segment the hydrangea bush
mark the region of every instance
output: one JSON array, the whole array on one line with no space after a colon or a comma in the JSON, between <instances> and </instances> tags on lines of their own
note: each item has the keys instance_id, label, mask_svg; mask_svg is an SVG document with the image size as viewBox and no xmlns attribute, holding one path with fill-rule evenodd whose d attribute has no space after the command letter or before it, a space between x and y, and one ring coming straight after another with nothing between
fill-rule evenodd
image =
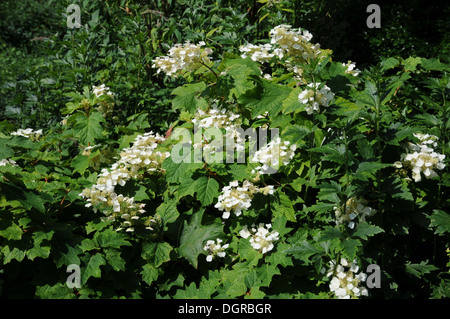
<instances>
[{"instance_id":1,"label":"hydrangea bush","mask_svg":"<svg viewBox=\"0 0 450 319\"><path fill-rule=\"evenodd\" d=\"M448 296L448 270L441 266L447 262L449 221L448 176L448 76L441 71L449 69L437 60L417 58L390 58L369 70L359 71L353 62L334 61L332 52L311 41L314 36L306 30L280 24L271 30L265 44L245 44L234 53L217 51L204 42L177 44L164 56L154 59L153 66L161 76L181 84L173 91L172 109L180 115L165 133L139 129L142 119L136 114L128 127L118 126L113 117L116 98L106 85L94 85L81 94L73 93L63 112L67 116L55 131L41 132L33 137L16 133L2 134L1 191L12 184L23 190L27 203L7 192L2 199L2 208L14 212L2 226L2 265L41 257L63 272L60 282L37 284L36 295L44 297L51 296L105 298L114 296L165 298L358 298L406 296L411 292L403 284L427 283L429 296L439 297ZM72 147L71 170L60 169L49 174L45 166L35 164L51 160L45 155L35 155L55 141L66 144L68 139L77 143ZM27 217L28 210L51 216L61 211L66 198L78 208L71 211L64 226L55 222L57 217L47 217L59 227L43 226ZM68 289L64 280L65 266L79 263L82 271L81 287ZM51 190L48 179L64 181L60 204L52 206L52 198L37 195ZM427 73L428 96L416 96L410 86L421 73ZM372 264L380 266L381 287L366 286L370 276L365 269ZM120 137L116 142L101 140L108 128ZM17 175L31 177L25 185L17 185ZM72 227L78 229L69 236L63 232ZM416 242L420 243L419 250L411 255ZM74 173L80 176L77 182L70 181ZM433 249L423 243L434 240ZM56 157L71 157L67 152ZM27 246L31 239L36 249Z\"/></svg>"}]
</instances>

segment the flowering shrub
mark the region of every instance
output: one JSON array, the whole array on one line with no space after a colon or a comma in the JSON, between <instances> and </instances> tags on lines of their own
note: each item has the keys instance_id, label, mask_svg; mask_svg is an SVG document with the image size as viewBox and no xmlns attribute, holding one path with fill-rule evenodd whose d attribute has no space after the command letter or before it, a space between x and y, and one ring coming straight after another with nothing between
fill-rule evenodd
<instances>
[{"instance_id":1,"label":"flowering shrub","mask_svg":"<svg viewBox=\"0 0 450 319\"><path fill-rule=\"evenodd\" d=\"M172 93L172 108L180 116L166 132L155 133L139 113L130 117L128 126L115 121L117 98L105 85L86 87L83 93L74 92L62 112L66 117L59 126L30 139L6 123L1 138L1 207L6 216L1 225L1 259L5 272L24 261L46 260L59 275L57 282L37 282L34 294L38 296L108 298L112 297L193 298L341 298L402 297L420 294L435 297L448 297L448 263L449 201L445 196L450 186L446 153L449 149L448 122L448 66L434 59L414 58L388 58L369 70L359 71L354 63L333 60L332 52L311 41L313 36L306 30L280 24L271 30L266 45L247 44L223 55L204 42L173 45L166 56L153 59L153 67L160 76L180 84ZM69 289L66 284L66 267L73 264L81 265L81 286ZM367 287L371 274L364 271L372 263L380 266L381 287ZM422 94L415 93L414 87L425 84ZM61 167L50 167L50 161L62 161Z\"/></svg>"}]
</instances>

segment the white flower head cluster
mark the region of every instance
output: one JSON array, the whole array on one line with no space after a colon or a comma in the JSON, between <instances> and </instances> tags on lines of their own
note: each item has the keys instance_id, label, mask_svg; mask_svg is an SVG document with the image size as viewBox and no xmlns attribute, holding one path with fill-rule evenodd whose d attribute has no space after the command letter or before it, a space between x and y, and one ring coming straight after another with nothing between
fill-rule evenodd
<instances>
[{"instance_id":1,"label":"white flower head cluster","mask_svg":"<svg viewBox=\"0 0 450 319\"><path fill-rule=\"evenodd\" d=\"M275 46L274 53L281 59L285 56L292 57L299 62L303 62L312 59L317 58L322 52L319 44L313 44L309 42L312 38L312 34L306 30L294 29L289 25L280 25L270 30L271 44Z\"/></svg>"},{"instance_id":2,"label":"white flower head cluster","mask_svg":"<svg viewBox=\"0 0 450 319\"><path fill-rule=\"evenodd\" d=\"M435 169L441 170L445 168L444 159L445 159L445 155L435 152L434 149L437 145L438 137L432 135L419 133L415 133L414 136L420 140L420 144L410 143L408 145L408 152L401 155L401 162L394 163L396 167L401 167L403 161L403 165L411 169L412 169L412 176L415 182L419 182L422 178L421 173L424 173L425 178L429 179L437 176Z\"/></svg>"},{"instance_id":3,"label":"white flower head cluster","mask_svg":"<svg viewBox=\"0 0 450 319\"><path fill-rule=\"evenodd\" d=\"M103 100L99 102L99 107L97 108L103 115L107 115L111 113L113 110L114 103L112 100L114 96L114 94L110 91L109 87L106 87L104 83L99 86L92 86L92 90L94 94L97 98L104 95L106 95L111 98L107 100Z\"/></svg>"},{"instance_id":4,"label":"white flower head cluster","mask_svg":"<svg viewBox=\"0 0 450 319\"><path fill-rule=\"evenodd\" d=\"M161 152L157 150L158 143L165 141L164 137L152 132L137 136L132 147L124 149L120 154L121 158L108 169L102 169L96 184L89 188L84 189L80 195L89 202L86 207L94 206L95 211L97 204L106 209L102 212L107 216L107 219L113 221L118 218L122 221L122 225L128 231L134 231L133 225L140 219L139 215L145 212L144 208L145 204L135 203L134 198L127 197L116 193L115 188L117 185L124 186L128 180L142 178L142 169L149 173L152 173L159 170L162 163L170 154L169 152Z\"/></svg>"},{"instance_id":5,"label":"white flower head cluster","mask_svg":"<svg viewBox=\"0 0 450 319\"><path fill-rule=\"evenodd\" d=\"M9 165L14 166L18 166L16 162L14 160L8 159L3 159L1 160L0 161L0 167L3 166L7 166Z\"/></svg>"},{"instance_id":6,"label":"white flower head cluster","mask_svg":"<svg viewBox=\"0 0 450 319\"><path fill-rule=\"evenodd\" d=\"M111 92L109 87L105 87L107 86L104 84L99 85L101 86L92 86L92 88L93 92L96 97L99 97L103 95L113 96L115 95Z\"/></svg>"},{"instance_id":7,"label":"white flower head cluster","mask_svg":"<svg viewBox=\"0 0 450 319\"><path fill-rule=\"evenodd\" d=\"M307 84L308 88L304 90L300 93L298 97L300 102L305 105L306 112L310 115L315 111L318 112L320 111L320 106L327 106L334 101L334 94L327 85L323 85L319 90L320 83L311 83Z\"/></svg>"},{"instance_id":8,"label":"white flower head cluster","mask_svg":"<svg viewBox=\"0 0 450 319\"><path fill-rule=\"evenodd\" d=\"M42 129L36 130L31 129L33 128L28 128L24 129L19 129L15 132L12 132L11 135L16 136L22 136L30 139L34 141L39 139L43 132L43 130Z\"/></svg>"},{"instance_id":9,"label":"white flower head cluster","mask_svg":"<svg viewBox=\"0 0 450 319\"><path fill-rule=\"evenodd\" d=\"M346 73L354 76L358 76L360 72L360 70L359 69L355 69L356 67L355 63L349 60L347 64L343 63L341 64L346 67Z\"/></svg>"},{"instance_id":10,"label":"white flower head cluster","mask_svg":"<svg viewBox=\"0 0 450 319\"><path fill-rule=\"evenodd\" d=\"M357 222L364 222L367 217L373 216L376 212L376 210L368 206L366 200L353 197L347 200L345 207L334 207L335 214L336 218L336 225L346 224L350 229L354 229Z\"/></svg>"},{"instance_id":11,"label":"white flower head cluster","mask_svg":"<svg viewBox=\"0 0 450 319\"><path fill-rule=\"evenodd\" d=\"M334 293L338 299L345 299L356 298L362 296L368 296L368 292L367 288L363 287L361 283L365 281L368 276L362 272L358 273L359 267L355 261L349 263L345 258L341 258L339 265L334 261L330 261L330 268L327 274L328 278L329 277L333 276L331 280L329 285L330 291Z\"/></svg>"},{"instance_id":12,"label":"white flower head cluster","mask_svg":"<svg viewBox=\"0 0 450 319\"><path fill-rule=\"evenodd\" d=\"M192 120L192 123L198 127L205 130L204 134L201 132L198 133L203 135L200 141L195 140L193 147L196 148L202 148L204 156L214 155L217 150L224 150L224 145L223 140L216 137L212 138L214 133L209 136L208 128L225 129L225 134L222 135L225 139L227 150L232 148L227 144L233 142L233 150L242 151L245 146L245 141L242 132L238 130L241 126L240 119L240 115L227 110L224 108L220 109L214 106L206 111L199 109Z\"/></svg>"},{"instance_id":13,"label":"white flower head cluster","mask_svg":"<svg viewBox=\"0 0 450 319\"><path fill-rule=\"evenodd\" d=\"M275 54L271 52L272 48L271 44L267 43L268 44L256 45L252 44L248 44L244 45L239 48L240 51L243 52L241 56L243 58L249 57L254 61L262 63L269 62L271 58L275 56Z\"/></svg>"},{"instance_id":14,"label":"white flower head cluster","mask_svg":"<svg viewBox=\"0 0 450 319\"><path fill-rule=\"evenodd\" d=\"M222 219L228 219L233 211L236 216L241 216L243 210L249 209L253 198L256 193L261 193L265 195L272 194L274 193L274 189L271 185L261 188L254 185L249 181L245 180L242 184L242 186L239 186L239 182L237 181L230 182L228 186L226 186L222 189L221 193L218 198L218 201L215 205L215 209L216 208L223 212Z\"/></svg>"},{"instance_id":15,"label":"white flower head cluster","mask_svg":"<svg viewBox=\"0 0 450 319\"><path fill-rule=\"evenodd\" d=\"M252 225L250 231L246 225L240 232L239 231L240 236L246 239L250 237L249 241L252 247L260 252L264 254L272 250L274 246L273 242L279 239L279 233L276 231L269 231L272 226L271 224L258 223L260 224L258 226Z\"/></svg>"},{"instance_id":16,"label":"white flower head cluster","mask_svg":"<svg viewBox=\"0 0 450 319\"><path fill-rule=\"evenodd\" d=\"M291 145L289 141L283 141L278 137L268 143L262 148L256 151L252 159L253 162L257 162L264 165L255 168L252 172L253 173L267 174L277 170L280 166L280 164L287 165L294 156L297 147L295 143Z\"/></svg>"},{"instance_id":17,"label":"white flower head cluster","mask_svg":"<svg viewBox=\"0 0 450 319\"><path fill-rule=\"evenodd\" d=\"M201 48L206 44L202 40L198 45L192 44L189 41L184 44L175 44L169 51L168 56L158 57L152 61L153 63L152 67L157 68L157 73L163 72L170 76L175 75L180 71L185 71L189 72L197 70L201 65L210 63L211 61L208 55L212 53L212 50L208 48Z\"/></svg>"},{"instance_id":18,"label":"white flower head cluster","mask_svg":"<svg viewBox=\"0 0 450 319\"><path fill-rule=\"evenodd\" d=\"M217 238L216 241L212 240L207 240L206 245L205 244L204 249L208 254L206 258L207 262L211 262L215 256L220 257L222 258L226 256L225 248L226 250L230 244L226 244L222 245L223 241L219 238Z\"/></svg>"}]
</instances>

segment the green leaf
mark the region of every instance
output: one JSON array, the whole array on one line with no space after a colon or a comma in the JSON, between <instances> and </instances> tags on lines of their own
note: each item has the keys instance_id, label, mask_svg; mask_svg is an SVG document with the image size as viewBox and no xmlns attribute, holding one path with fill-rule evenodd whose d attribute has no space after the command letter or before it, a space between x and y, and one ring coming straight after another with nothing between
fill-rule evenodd
<instances>
[{"instance_id":1,"label":"green leaf","mask_svg":"<svg viewBox=\"0 0 450 319\"><path fill-rule=\"evenodd\" d=\"M9 245L5 245L1 250L1 251L3 255L3 263L6 264L13 260L22 261L25 256L25 251L22 250L16 247L10 248Z\"/></svg>"},{"instance_id":2,"label":"green leaf","mask_svg":"<svg viewBox=\"0 0 450 319\"><path fill-rule=\"evenodd\" d=\"M386 59L381 62L381 71L384 72L395 67L400 65L400 61L395 58L391 57Z\"/></svg>"},{"instance_id":3,"label":"green leaf","mask_svg":"<svg viewBox=\"0 0 450 319\"><path fill-rule=\"evenodd\" d=\"M50 241L53 236L54 231L52 231L47 233L41 232L37 232L33 233L33 248L27 250L26 254L27 256L30 260L34 260L36 257L47 258L49 257L51 248L48 244L48 246L42 246L43 241L47 241L46 242Z\"/></svg>"},{"instance_id":4,"label":"green leaf","mask_svg":"<svg viewBox=\"0 0 450 319\"><path fill-rule=\"evenodd\" d=\"M304 111L305 109L304 105L301 103L298 97L300 93L304 90L300 87L296 87L298 88L295 88L291 91L286 99L282 101L283 110L283 114L287 114L291 113L295 114L299 112Z\"/></svg>"},{"instance_id":5,"label":"green leaf","mask_svg":"<svg viewBox=\"0 0 450 319\"><path fill-rule=\"evenodd\" d=\"M124 234L111 229L107 229L105 230L100 232L96 232L94 236L94 240L97 242L100 247L105 248L119 248L122 246L131 246L131 243L127 241L128 237Z\"/></svg>"},{"instance_id":6,"label":"green leaf","mask_svg":"<svg viewBox=\"0 0 450 319\"><path fill-rule=\"evenodd\" d=\"M205 110L208 106L207 102L201 97L197 97L200 93L206 89L206 84L203 82L199 82L197 83L190 83L179 87L172 91L172 94L177 96L172 100L172 109L176 110L180 109L191 113L195 113L199 109L203 109Z\"/></svg>"},{"instance_id":7,"label":"green leaf","mask_svg":"<svg viewBox=\"0 0 450 319\"><path fill-rule=\"evenodd\" d=\"M60 283L56 283L58 284L52 285L54 286L47 284L43 286L37 286L36 289L36 296L42 299L74 299L77 297L76 296L72 290L68 288L66 284Z\"/></svg>"},{"instance_id":8,"label":"green leaf","mask_svg":"<svg viewBox=\"0 0 450 319\"><path fill-rule=\"evenodd\" d=\"M304 240L303 242L299 243L298 243L290 248L285 250L284 252L288 254L292 254L294 258L295 258L299 259L303 261L307 264L311 263L311 262L310 258L315 255L321 255L323 254L323 250L309 243L308 241Z\"/></svg>"},{"instance_id":9,"label":"green leaf","mask_svg":"<svg viewBox=\"0 0 450 319\"><path fill-rule=\"evenodd\" d=\"M159 275L161 272L160 270L149 264L144 264L146 265L143 265L141 273L142 277L143 280L150 286L153 282L157 280Z\"/></svg>"},{"instance_id":10,"label":"green leaf","mask_svg":"<svg viewBox=\"0 0 450 319\"><path fill-rule=\"evenodd\" d=\"M180 239L180 247L178 248L178 252L181 257L185 257L193 267L197 268L198 263L197 258L203 251L204 244L210 239L215 239L221 235L223 225L214 223L207 225L202 225L201 223L205 209L195 212L191 218L190 224L186 220L184 223L183 230Z\"/></svg>"},{"instance_id":11,"label":"green leaf","mask_svg":"<svg viewBox=\"0 0 450 319\"><path fill-rule=\"evenodd\" d=\"M295 222L296 221L294 205L290 199L287 195L281 192L277 192L276 195L271 203L272 211L275 217L280 215L280 214L284 215L287 219L287 220Z\"/></svg>"},{"instance_id":12,"label":"green leaf","mask_svg":"<svg viewBox=\"0 0 450 319\"><path fill-rule=\"evenodd\" d=\"M377 171L383 168L392 166L390 165L392 164L386 164L377 162L373 162L365 161L367 162L362 162L359 164L355 174L354 177L360 180L362 180L367 181L369 178L374 179L376 178L375 175Z\"/></svg>"},{"instance_id":13,"label":"green leaf","mask_svg":"<svg viewBox=\"0 0 450 319\"><path fill-rule=\"evenodd\" d=\"M197 197L202 204L203 206L207 206L213 203L214 199L218 196L219 185L217 181L213 178L203 176L196 180L195 185L196 189Z\"/></svg>"},{"instance_id":14,"label":"green leaf","mask_svg":"<svg viewBox=\"0 0 450 319\"><path fill-rule=\"evenodd\" d=\"M81 143L84 145L94 145L96 140L102 137L103 129L101 123L105 121L101 113L97 111L91 111L89 116L84 115L84 114L76 117L76 123L74 129L74 135L79 138Z\"/></svg>"},{"instance_id":15,"label":"green leaf","mask_svg":"<svg viewBox=\"0 0 450 319\"><path fill-rule=\"evenodd\" d=\"M430 221L430 227L436 227L435 234L437 234L441 235L450 232L450 214L449 214L444 211L435 209L432 214L431 216L427 216L427 217Z\"/></svg>"},{"instance_id":16,"label":"green leaf","mask_svg":"<svg viewBox=\"0 0 450 319\"><path fill-rule=\"evenodd\" d=\"M279 269L274 265L268 264L267 263L257 268L257 271L258 277L262 282L261 281L261 286L269 287L271 283L273 275L279 275L280 273Z\"/></svg>"},{"instance_id":17,"label":"green leaf","mask_svg":"<svg viewBox=\"0 0 450 319\"><path fill-rule=\"evenodd\" d=\"M78 155L72 160L71 167L75 168L74 169L73 171L74 173L78 172L82 175L89 166L89 157L84 155Z\"/></svg>"},{"instance_id":18,"label":"green leaf","mask_svg":"<svg viewBox=\"0 0 450 319\"><path fill-rule=\"evenodd\" d=\"M341 242L341 246L349 259L352 260L355 258L358 247L362 246L362 244L360 240L352 238L347 238Z\"/></svg>"},{"instance_id":19,"label":"green leaf","mask_svg":"<svg viewBox=\"0 0 450 319\"><path fill-rule=\"evenodd\" d=\"M232 93L238 98L245 93L251 89L255 88L255 83L253 76L258 76L260 73L257 63L249 58L243 59L240 57L231 56L231 59L229 54L226 54L222 63L219 67L219 70L225 72L227 76L231 76L233 82L228 89L231 94L227 94L224 90L224 96L228 95L229 98L232 98ZM223 78L221 77L219 80Z\"/></svg>"},{"instance_id":20,"label":"green leaf","mask_svg":"<svg viewBox=\"0 0 450 319\"><path fill-rule=\"evenodd\" d=\"M14 156L14 152L12 148L11 148L7 145L8 141L4 139L0 139L0 160L5 159L7 159L13 156Z\"/></svg>"},{"instance_id":21,"label":"green leaf","mask_svg":"<svg viewBox=\"0 0 450 319\"><path fill-rule=\"evenodd\" d=\"M117 250L113 249L108 249L105 256L108 263L115 271L125 271L125 266L126 262L120 255L121 252Z\"/></svg>"},{"instance_id":22,"label":"green leaf","mask_svg":"<svg viewBox=\"0 0 450 319\"><path fill-rule=\"evenodd\" d=\"M251 111L252 118L256 118L256 116L260 115L267 111L268 111L270 116L275 117L283 108L282 102L288 97L291 92L290 88L261 79L260 82L260 86L248 92L240 97L239 102L246 105Z\"/></svg>"},{"instance_id":23,"label":"green leaf","mask_svg":"<svg viewBox=\"0 0 450 319\"><path fill-rule=\"evenodd\" d=\"M164 202L156 209L156 214L158 214L161 218L163 221L165 226L166 225L172 223L177 220L178 216L180 215L178 211L176 206L177 202L173 200L169 200Z\"/></svg>"},{"instance_id":24,"label":"green leaf","mask_svg":"<svg viewBox=\"0 0 450 319\"><path fill-rule=\"evenodd\" d=\"M181 182L182 179L186 177L186 172L189 166L189 164L181 162L182 163L174 163L171 157L167 157L164 161L162 165L162 169L164 169L166 178L169 183L177 183Z\"/></svg>"},{"instance_id":25,"label":"green leaf","mask_svg":"<svg viewBox=\"0 0 450 319\"><path fill-rule=\"evenodd\" d=\"M170 253L173 249L169 243L165 242L152 242L143 244L142 253L142 257L146 260L153 266L157 268L162 264L170 260Z\"/></svg>"},{"instance_id":26,"label":"green leaf","mask_svg":"<svg viewBox=\"0 0 450 319\"><path fill-rule=\"evenodd\" d=\"M20 240L22 237L23 232L21 228L17 225L15 224L13 224L5 228L0 230L0 236L5 238L9 240ZM6 221L2 220L0 222L1 224L5 224L3 223Z\"/></svg>"},{"instance_id":27,"label":"green leaf","mask_svg":"<svg viewBox=\"0 0 450 319\"><path fill-rule=\"evenodd\" d=\"M104 265L106 265L106 261L102 254L98 253L96 253L90 257L89 261L84 270L80 271L82 272L82 279L80 283L85 284L90 277L100 278L101 276L101 271L100 267Z\"/></svg>"},{"instance_id":28,"label":"green leaf","mask_svg":"<svg viewBox=\"0 0 450 319\"><path fill-rule=\"evenodd\" d=\"M382 232L384 232L384 230L378 226L372 225L366 222L361 222L363 223L359 223L352 236L354 237L358 237L364 240L367 240L369 236L370 237Z\"/></svg>"},{"instance_id":29,"label":"green leaf","mask_svg":"<svg viewBox=\"0 0 450 319\"><path fill-rule=\"evenodd\" d=\"M326 226L324 230L321 232L320 236L317 241L320 242L332 240L337 239L341 239L344 237L340 229L337 227Z\"/></svg>"},{"instance_id":30,"label":"green leaf","mask_svg":"<svg viewBox=\"0 0 450 319\"><path fill-rule=\"evenodd\" d=\"M418 57L411 57L411 56L406 59L402 61L402 63L404 66L404 70L408 72L409 71L414 71L417 69L417 65L418 65L422 62L422 58Z\"/></svg>"},{"instance_id":31,"label":"green leaf","mask_svg":"<svg viewBox=\"0 0 450 319\"><path fill-rule=\"evenodd\" d=\"M244 295L247 291L247 287L244 282L235 282L235 283L231 285L227 291L227 295L231 297L231 298L235 298Z\"/></svg>"},{"instance_id":32,"label":"green leaf","mask_svg":"<svg viewBox=\"0 0 450 319\"><path fill-rule=\"evenodd\" d=\"M423 261L419 264L413 264L409 261L405 264L405 268L406 272L422 280L424 275L430 273L431 271L438 270L438 268L433 265L428 265L428 260L424 261Z\"/></svg>"}]
</instances>

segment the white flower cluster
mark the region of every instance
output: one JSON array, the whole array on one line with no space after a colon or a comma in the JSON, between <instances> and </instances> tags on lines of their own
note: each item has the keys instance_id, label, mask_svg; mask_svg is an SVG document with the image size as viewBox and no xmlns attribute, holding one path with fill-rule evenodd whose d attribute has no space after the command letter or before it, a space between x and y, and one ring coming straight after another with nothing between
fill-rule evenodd
<instances>
[{"instance_id":1,"label":"white flower cluster","mask_svg":"<svg viewBox=\"0 0 450 319\"><path fill-rule=\"evenodd\" d=\"M104 213L108 219L113 221L120 217L123 226L128 231L134 231L133 225L140 219L139 215L145 212L144 208L145 204L135 203L134 198L118 195L115 191L115 187L118 185L124 186L128 180L142 178L142 169L150 173L158 170L166 157L170 156L170 152L161 152L156 150L159 143L165 140L163 136L153 134L153 132L149 132L137 137L134 142L132 147L124 149L120 154L121 158L117 162L112 165L111 169L103 169L96 183L91 188L87 188L83 190L80 196L87 199L88 203L86 207L94 206L95 212L97 204L104 208Z\"/></svg>"},{"instance_id":2,"label":"white flower cluster","mask_svg":"<svg viewBox=\"0 0 450 319\"><path fill-rule=\"evenodd\" d=\"M334 101L334 94L327 85L323 85L319 90L320 83L311 83L307 85L308 89L303 90L298 97L300 102L306 105L306 110L307 114L311 114L315 111L320 112L320 106L327 106Z\"/></svg>"},{"instance_id":3,"label":"white flower cluster","mask_svg":"<svg viewBox=\"0 0 450 319\"><path fill-rule=\"evenodd\" d=\"M175 44L169 51L168 56L158 57L152 61L153 63L152 67L157 68L157 73L163 72L170 76L174 75L182 70L190 72L198 69L203 64L207 64L211 62L208 55L212 53L212 50L208 48L202 49L201 47L205 45L205 42L201 41L198 45L192 44L189 41L184 44Z\"/></svg>"},{"instance_id":4,"label":"white flower cluster","mask_svg":"<svg viewBox=\"0 0 450 319\"><path fill-rule=\"evenodd\" d=\"M419 133L415 133L414 136L420 140L420 144L408 143L408 149L409 153L402 153L401 160L405 166L412 169L412 177L416 183L422 180L421 174L422 172L427 179L437 176L435 169L441 170L445 168L444 160L445 156L434 151L434 147L437 147L437 143L438 137L432 135ZM394 165L399 168L402 167L402 163L397 161Z\"/></svg>"},{"instance_id":5,"label":"white flower cluster","mask_svg":"<svg viewBox=\"0 0 450 319\"><path fill-rule=\"evenodd\" d=\"M265 174L270 173L277 170L281 163L285 165L289 164L290 160L294 157L296 148L297 148L296 144L290 145L290 141L281 141L281 138L277 137L276 139L269 142L262 148L256 151L252 159L253 162L257 162L264 165L255 168L252 172L253 174L257 172L261 174Z\"/></svg>"},{"instance_id":6,"label":"white flower cluster","mask_svg":"<svg viewBox=\"0 0 450 319\"><path fill-rule=\"evenodd\" d=\"M339 225L346 223L350 229L354 229L355 225L356 225L355 221L364 222L367 217L373 216L376 212L376 210L372 208L367 206L367 201L363 199L353 198L348 199L346 203L345 207L334 207L335 214L336 218L336 224Z\"/></svg>"},{"instance_id":7,"label":"white flower cluster","mask_svg":"<svg viewBox=\"0 0 450 319\"><path fill-rule=\"evenodd\" d=\"M11 165L12 166L18 166L16 162L14 160L8 159L4 159L0 160L0 167L3 166Z\"/></svg>"},{"instance_id":8,"label":"white flower cluster","mask_svg":"<svg viewBox=\"0 0 450 319\"><path fill-rule=\"evenodd\" d=\"M244 53L240 57L245 58L249 56L252 60L257 62L264 63L270 61L271 58L275 56L275 54L271 52L272 48L271 44L267 43L267 44L258 45L250 44L245 45L240 47L239 50Z\"/></svg>"},{"instance_id":9,"label":"white flower cluster","mask_svg":"<svg viewBox=\"0 0 450 319\"><path fill-rule=\"evenodd\" d=\"M306 30L294 29L289 25L278 25L270 31L271 43L275 46L274 53L281 59L285 56L292 57L298 62L302 62L316 58L321 54L320 45L309 43L312 38L312 34Z\"/></svg>"},{"instance_id":10,"label":"white flower cluster","mask_svg":"<svg viewBox=\"0 0 450 319\"><path fill-rule=\"evenodd\" d=\"M361 286L361 282L364 282L368 276L362 272L358 273L359 267L355 261L349 263L345 258L341 258L339 265L334 261L330 261L330 268L327 274L328 277L333 276L331 280L329 285L330 291L334 293L338 299L345 299L356 298L362 296L368 296L368 291L366 287Z\"/></svg>"},{"instance_id":11,"label":"white flower cluster","mask_svg":"<svg viewBox=\"0 0 450 319\"><path fill-rule=\"evenodd\" d=\"M43 132L42 129L36 130L36 131L31 128L27 128L25 129L19 129L15 132L12 132L11 135L18 136L22 136L28 138L32 140L38 140L40 136L41 136Z\"/></svg>"},{"instance_id":12,"label":"white flower cluster","mask_svg":"<svg viewBox=\"0 0 450 319\"><path fill-rule=\"evenodd\" d=\"M343 63L341 64L346 67L346 73L354 76L358 76L360 72L360 70L359 69L355 69L356 66L354 62L350 61L349 60L347 64Z\"/></svg>"},{"instance_id":13,"label":"white flower cluster","mask_svg":"<svg viewBox=\"0 0 450 319\"><path fill-rule=\"evenodd\" d=\"M204 250L209 254L206 258L207 262L211 262L215 256L221 257L221 258L225 257L226 254L224 250L228 248L229 244L226 244L222 245L222 240L219 238L217 238L216 241L212 240L207 241L205 247L204 245Z\"/></svg>"},{"instance_id":14,"label":"white flower cluster","mask_svg":"<svg viewBox=\"0 0 450 319\"><path fill-rule=\"evenodd\" d=\"M212 107L206 111L199 109L192 120L192 123L202 129L216 128L225 130L225 134L222 135L225 139L226 143L234 143L233 148L238 151L242 151L245 146L245 141L243 136L239 130L240 126L240 115L234 113L225 109L220 109L216 107ZM202 140L193 144L193 148L201 148L205 157L212 155L219 149L224 150L223 139L218 139L215 135L213 140L206 130L202 136ZM227 150L230 149L228 144L224 144L227 146Z\"/></svg>"},{"instance_id":15,"label":"white flower cluster","mask_svg":"<svg viewBox=\"0 0 450 319\"><path fill-rule=\"evenodd\" d=\"M228 219L232 211L237 216L241 215L242 210L250 208L252 199L256 193L261 193L265 195L271 194L275 193L274 192L273 186L270 185L262 188L257 187L247 180L242 183L242 186L239 186L239 182L237 181L230 182L228 186L226 186L222 189L221 193L218 197L218 201L214 206L223 212L222 219Z\"/></svg>"},{"instance_id":16,"label":"white flower cluster","mask_svg":"<svg viewBox=\"0 0 450 319\"><path fill-rule=\"evenodd\" d=\"M95 96L98 97L105 95L109 96L111 99L107 101L107 100L100 101L99 104L98 110L105 115L106 115L110 114L113 110L114 102L110 101L114 96L114 94L110 91L109 87L106 87L104 83L99 86L92 86L92 89Z\"/></svg>"},{"instance_id":17,"label":"white flower cluster","mask_svg":"<svg viewBox=\"0 0 450 319\"><path fill-rule=\"evenodd\" d=\"M113 95L114 94L110 91L109 87L106 87L105 84L101 84L100 86L92 86L93 92L96 97L99 97L105 94L112 97Z\"/></svg>"},{"instance_id":18,"label":"white flower cluster","mask_svg":"<svg viewBox=\"0 0 450 319\"><path fill-rule=\"evenodd\" d=\"M249 230L247 226L246 226L239 232L240 236L246 239L250 237L250 242L252 247L260 252L264 254L273 249L274 246L273 241L279 240L279 233L276 231L268 231L273 226L270 224L263 225L265 224L260 222L257 228L253 224L251 229Z\"/></svg>"}]
</instances>

